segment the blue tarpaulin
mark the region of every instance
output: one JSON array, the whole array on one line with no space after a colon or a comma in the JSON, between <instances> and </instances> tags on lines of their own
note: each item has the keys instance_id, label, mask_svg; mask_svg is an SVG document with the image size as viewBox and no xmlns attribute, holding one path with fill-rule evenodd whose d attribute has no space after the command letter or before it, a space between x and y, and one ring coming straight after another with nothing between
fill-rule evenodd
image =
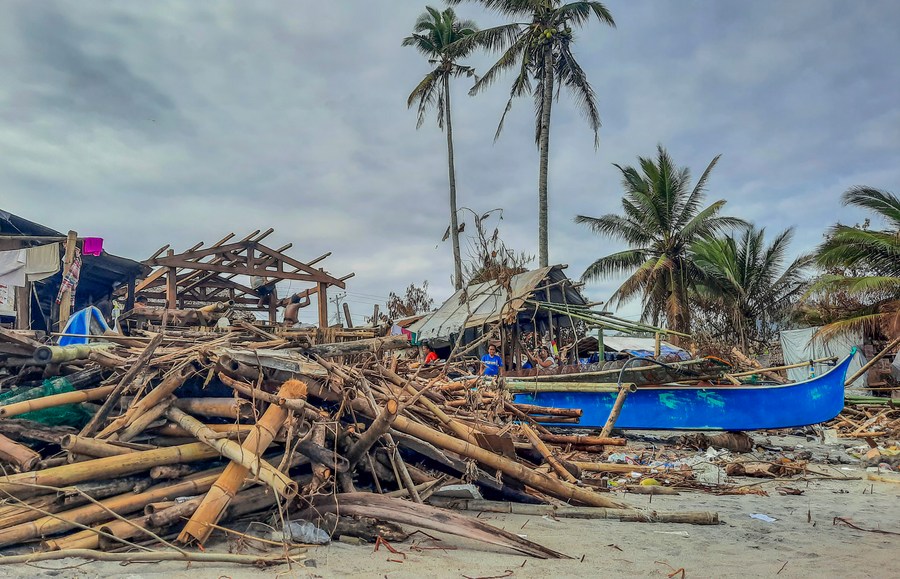
<instances>
[{"instance_id":1,"label":"blue tarpaulin","mask_svg":"<svg viewBox=\"0 0 900 579\"><path fill-rule=\"evenodd\" d=\"M62 334L92 335L101 335L110 330L100 310L92 305L73 314L68 321ZM58 344L64 346L75 344L87 344L90 338L84 337L74 337L64 336L59 339Z\"/></svg>"}]
</instances>

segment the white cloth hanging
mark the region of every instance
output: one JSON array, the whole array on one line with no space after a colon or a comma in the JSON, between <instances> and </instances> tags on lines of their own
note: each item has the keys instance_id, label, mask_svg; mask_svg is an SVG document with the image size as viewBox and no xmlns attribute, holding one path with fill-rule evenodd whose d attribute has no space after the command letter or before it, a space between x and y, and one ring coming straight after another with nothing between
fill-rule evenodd
<instances>
[{"instance_id":1,"label":"white cloth hanging","mask_svg":"<svg viewBox=\"0 0 900 579\"><path fill-rule=\"evenodd\" d=\"M26 251L26 262L25 271L28 281L40 281L49 277L59 272L61 260L60 257L60 244L57 242L49 244L28 248Z\"/></svg>"},{"instance_id":2,"label":"white cloth hanging","mask_svg":"<svg viewBox=\"0 0 900 579\"><path fill-rule=\"evenodd\" d=\"M26 251L25 249L0 252L0 284L10 286L24 287L26 279Z\"/></svg>"}]
</instances>

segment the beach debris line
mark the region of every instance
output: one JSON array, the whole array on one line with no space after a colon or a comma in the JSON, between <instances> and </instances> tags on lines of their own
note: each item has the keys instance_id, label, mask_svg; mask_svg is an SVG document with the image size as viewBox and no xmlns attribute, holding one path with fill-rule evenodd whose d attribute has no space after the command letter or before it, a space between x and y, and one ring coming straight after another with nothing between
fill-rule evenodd
<instances>
[{"instance_id":1,"label":"beach debris line","mask_svg":"<svg viewBox=\"0 0 900 579\"><path fill-rule=\"evenodd\" d=\"M514 404L495 382L469 374L462 361L423 367L394 354L410 347L408 336L387 336L384 328L261 328L247 322L203 330L157 326L62 349L35 332L3 330L0 341L15 352L16 365L6 367L0 399L0 457L6 474L0 478L0 549L28 545L43 552L113 551L153 543L155 552L193 553L216 532L236 533L230 527L254 520L285 531L267 532L265 541L290 545L291 529L306 519L330 537L404 540L402 526L443 531L532 556L558 558L566 555L451 510L438 491L470 488L469 494L508 501L594 509L622 521L712 524L716 513L668 513L636 508L589 481L603 463L573 459L626 444L622 437L552 434L537 418L574 413L570 410Z\"/></svg>"}]
</instances>

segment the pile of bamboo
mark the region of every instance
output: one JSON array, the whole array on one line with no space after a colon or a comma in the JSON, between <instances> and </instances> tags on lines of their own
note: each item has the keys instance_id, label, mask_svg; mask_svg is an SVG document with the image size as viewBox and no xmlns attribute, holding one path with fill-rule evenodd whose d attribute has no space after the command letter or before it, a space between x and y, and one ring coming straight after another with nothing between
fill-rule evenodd
<instances>
[{"instance_id":1,"label":"pile of bamboo","mask_svg":"<svg viewBox=\"0 0 900 579\"><path fill-rule=\"evenodd\" d=\"M20 360L30 353L35 363L6 366L5 386L37 386L42 379L63 375L72 391L0 404L0 463L7 474L0 479L0 549L27 544L45 551L112 551L162 545L179 550L204 544L217 529L231 535L240 522L254 521L277 527L296 516L313 518L331 534L355 534L373 540L393 523L424 527L475 538L539 557L556 557L560 554L470 518L441 511L422 502L447 483L472 482L490 499L601 508L622 515L621 520L659 521L610 498L609 494L581 484L582 468L559 452L600 452L608 445L625 445L624 439L554 435L534 417L556 417L570 411L517 405L481 377L448 378L463 367L457 363L434 368L412 368L393 353L410 345L402 335L320 344L289 336L277 336L247 324L218 333L147 334L82 346L48 346L26 335L3 331L0 340ZM86 409L90 419L79 428L46 425L29 420L35 411L75 406ZM685 517L692 522L713 520L706 512Z\"/></svg>"},{"instance_id":2,"label":"pile of bamboo","mask_svg":"<svg viewBox=\"0 0 900 579\"><path fill-rule=\"evenodd\" d=\"M837 430L839 438L855 438L875 440L881 446L890 441L900 441L900 401L885 398L865 397L846 398L844 410L835 418L823 426Z\"/></svg>"}]
</instances>

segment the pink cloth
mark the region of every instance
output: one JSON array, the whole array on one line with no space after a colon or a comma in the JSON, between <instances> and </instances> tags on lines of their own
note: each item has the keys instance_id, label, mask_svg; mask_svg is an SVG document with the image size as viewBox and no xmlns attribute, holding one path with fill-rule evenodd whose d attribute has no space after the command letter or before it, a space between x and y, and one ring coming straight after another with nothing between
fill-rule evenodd
<instances>
[{"instance_id":1,"label":"pink cloth","mask_svg":"<svg viewBox=\"0 0 900 579\"><path fill-rule=\"evenodd\" d=\"M83 241L83 246L82 253L85 255L100 256L103 249L103 239L95 237L86 237Z\"/></svg>"}]
</instances>

